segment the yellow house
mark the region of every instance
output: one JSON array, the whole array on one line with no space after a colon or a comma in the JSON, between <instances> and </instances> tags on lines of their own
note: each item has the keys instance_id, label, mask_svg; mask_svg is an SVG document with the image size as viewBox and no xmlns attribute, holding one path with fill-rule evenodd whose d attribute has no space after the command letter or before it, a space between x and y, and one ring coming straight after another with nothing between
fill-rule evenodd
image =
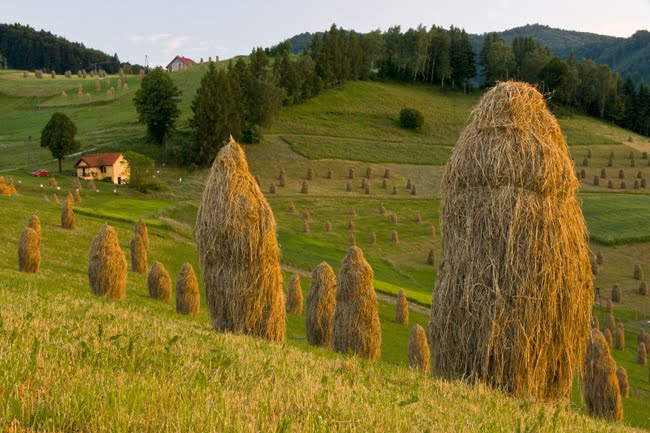
<instances>
[{"instance_id":1,"label":"yellow house","mask_svg":"<svg viewBox=\"0 0 650 433\"><path fill-rule=\"evenodd\" d=\"M93 179L96 180L102 180L106 178L110 178L114 184L121 184L128 180L129 176L129 172L128 163L121 152L110 153L90 154L81 157L74 166L77 172L77 176L87 180Z\"/></svg>"}]
</instances>

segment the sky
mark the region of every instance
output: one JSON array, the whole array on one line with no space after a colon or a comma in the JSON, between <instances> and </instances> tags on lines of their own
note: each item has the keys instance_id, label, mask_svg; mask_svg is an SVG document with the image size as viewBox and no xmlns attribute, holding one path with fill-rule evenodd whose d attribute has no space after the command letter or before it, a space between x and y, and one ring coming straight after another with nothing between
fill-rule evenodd
<instances>
[{"instance_id":1,"label":"sky","mask_svg":"<svg viewBox=\"0 0 650 433\"><path fill-rule=\"evenodd\" d=\"M428 27L435 25L447 28L452 25L463 28L470 33L484 33L537 23L564 29L627 37L639 30L650 30L650 0L620 0L616 2L601 0L503 0L481 1L455 0L442 2L435 0L325 0L317 2L306 0L237 0L229 2L218 0L158 0L154 2L134 0L113 0L109 2L68 2L21 0L5 0L0 8L0 22L26 24L39 30L44 29L63 37L110 54L117 53L122 61L143 64L147 55L150 65L166 65L178 54L198 60L218 56L223 59L249 53L256 46L268 47L300 33L327 30L333 22L342 28L365 32L401 24L403 30L422 24Z\"/></svg>"}]
</instances>

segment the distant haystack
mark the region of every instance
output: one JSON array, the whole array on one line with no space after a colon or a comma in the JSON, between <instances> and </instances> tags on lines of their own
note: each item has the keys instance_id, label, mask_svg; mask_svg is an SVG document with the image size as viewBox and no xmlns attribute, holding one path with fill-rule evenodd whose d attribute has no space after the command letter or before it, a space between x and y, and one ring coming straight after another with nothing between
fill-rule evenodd
<instances>
[{"instance_id":1,"label":"distant haystack","mask_svg":"<svg viewBox=\"0 0 650 433\"><path fill-rule=\"evenodd\" d=\"M169 274L163 265L158 261L154 260L152 267L148 275L147 285L150 297L156 299L166 301L170 299L171 295L171 280Z\"/></svg>"},{"instance_id":2,"label":"distant haystack","mask_svg":"<svg viewBox=\"0 0 650 433\"><path fill-rule=\"evenodd\" d=\"M18 245L18 263L19 271L29 273L38 273L40 265L41 256L40 251L40 236L34 229L27 227L23 231L20 237Z\"/></svg>"},{"instance_id":3,"label":"distant haystack","mask_svg":"<svg viewBox=\"0 0 650 433\"><path fill-rule=\"evenodd\" d=\"M75 225L75 217L73 212L72 207L73 200L70 200L70 196L65 200L62 205L61 216L61 226L66 229L74 229Z\"/></svg>"},{"instance_id":4,"label":"distant haystack","mask_svg":"<svg viewBox=\"0 0 650 433\"><path fill-rule=\"evenodd\" d=\"M186 262L182 266L176 281L176 311L179 313L193 316L198 312L200 304L200 298L199 285L193 268L190 263Z\"/></svg>"},{"instance_id":5,"label":"distant haystack","mask_svg":"<svg viewBox=\"0 0 650 433\"><path fill-rule=\"evenodd\" d=\"M551 400L567 398L571 390L574 372L583 364L594 290L592 280L585 223L576 195L579 186L565 140L557 122L548 109L544 97L533 87L524 83L506 82L498 84L484 95L473 112L471 121L462 133L445 168L442 182L444 197L441 210L442 252L436 285L433 294L428 336L435 345L432 349L432 369L438 376L483 382L511 394Z\"/></svg>"},{"instance_id":6,"label":"distant haystack","mask_svg":"<svg viewBox=\"0 0 650 433\"><path fill-rule=\"evenodd\" d=\"M27 227L32 229L36 232L38 239L38 243L40 247L40 245L42 237L42 225L40 219L36 214L32 214L29 219L27 225Z\"/></svg>"},{"instance_id":7,"label":"distant haystack","mask_svg":"<svg viewBox=\"0 0 650 433\"><path fill-rule=\"evenodd\" d=\"M617 368L616 373L618 380L619 387L621 398L629 398L629 384L628 375L625 367L621 366Z\"/></svg>"},{"instance_id":8,"label":"distant haystack","mask_svg":"<svg viewBox=\"0 0 650 433\"><path fill-rule=\"evenodd\" d=\"M306 333L308 342L313 345L327 347L331 347L336 300L336 277L330 265L325 262L321 262L314 270L311 275L311 282L306 304Z\"/></svg>"},{"instance_id":9,"label":"distant haystack","mask_svg":"<svg viewBox=\"0 0 650 433\"><path fill-rule=\"evenodd\" d=\"M424 329L419 325L416 324L412 329L409 336L409 362L411 368L421 370L428 373L430 366L430 355L429 348Z\"/></svg>"},{"instance_id":10,"label":"distant haystack","mask_svg":"<svg viewBox=\"0 0 650 433\"><path fill-rule=\"evenodd\" d=\"M362 249L351 245L340 269L337 280L336 301L336 308L334 317L333 340L333 347L335 351L343 353L350 351L359 356L374 360L379 359L381 348L381 334L376 293L372 284L373 270L363 256Z\"/></svg>"},{"instance_id":11,"label":"distant haystack","mask_svg":"<svg viewBox=\"0 0 650 433\"><path fill-rule=\"evenodd\" d=\"M592 329L588 338L586 355L584 365L584 375L582 385L584 401L588 412L591 416L600 417L613 420L621 420L623 416L623 410L619 382L617 378L616 366L601 332L596 329Z\"/></svg>"},{"instance_id":12,"label":"distant haystack","mask_svg":"<svg viewBox=\"0 0 650 433\"><path fill-rule=\"evenodd\" d=\"M303 303L303 295L299 275L294 275L289 282L287 289L286 302L286 310L291 313L298 315L302 315Z\"/></svg>"},{"instance_id":13,"label":"distant haystack","mask_svg":"<svg viewBox=\"0 0 650 433\"><path fill-rule=\"evenodd\" d=\"M407 326L409 322L409 312L408 301L406 298L404 290L400 289L397 296L396 307L396 314L395 319L396 323Z\"/></svg>"},{"instance_id":14,"label":"distant haystack","mask_svg":"<svg viewBox=\"0 0 650 433\"><path fill-rule=\"evenodd\" d=\"M622 323L619 323L615 333L614 344L614 348L620 350L624 350L625 346L625 340L624 327Z\"/></svg>"},{"instance_id":15,"label":"distant haystack","mask_svg":"<svg viewBox=\"0 0 650 433\"><path fill-rule=\"evenodd\" d=\"M285 306L281 272L279 262L279 249L276 236L276 223L270 206L257 187L248 167L243 149L232 140L217 153L203 195L196 222L196 238L199 256L204 273L206 300L214 328L225 331L255 335L274 341L285 341Z\"/></svg>"},{"instance_id":16,"label":"distant haystack","mask_svg":"<svg viewBox=\"0 0 650 433\"><path fill-rule=\"evenodd\" d=\"M113 227L104 225L94 239L89 254L88 274L89 280L92 291L95 295L108 297L118 299L123 299L125 295L127 272L127 262L124 254L120 248L117 235Z\"/></svg>"}]
</instances>

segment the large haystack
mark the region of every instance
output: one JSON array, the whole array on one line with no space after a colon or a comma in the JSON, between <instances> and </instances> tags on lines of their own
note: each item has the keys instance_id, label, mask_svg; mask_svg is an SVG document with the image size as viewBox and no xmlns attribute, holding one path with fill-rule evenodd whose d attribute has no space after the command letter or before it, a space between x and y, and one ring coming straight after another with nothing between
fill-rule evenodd
<instances>
[{"instance_id":1,"label":"large haystack","mask_svg":"<svg viewBox=\"0 0 650 433\"><path fill-rule=\"evenodd\" d=\"M409 343L408 347L409 353L409 361L411 368L418 369L428 373L430 366L430 355L429 348L424 329L419 325L416 324L412 329L409 336Z\"/></svg>"},{"instance_id":2,"label":"large haystack","mask_svg":"<svg viewBox=\"0 0 650 433\"><path fill-rule=\"evenodd\" d=\"M598 329L592 329L588 338L586 355L584 365L584 374L582 386L584 402L590 415L620 421L623 417L623 409L616 369L616 365L612 357L602 334Z\"/></svg>"},{"instance_id":3,"label":"large haystack","mask_svg":"<svg viewBox=\"0 0 650 433\"><path fill-rule=\"evenodd\" d=\"M333 324L336 301L336 277L334 271L328 263L322 262L313 271L311 275L311 282L306 304L306 334L309 344L317 346L330 347L332 340Z\"/></svg>"},{"instance_id":4,"label":"large haystack","mask_svg":"<svg viewBox=\"0 0 650 433\"><path fill-rule=\"evenodd\" d=\"M194 270L190 263L186 262L182 266L176 281L176 311L182 314L194 315L198 312L200 304L200 294L198 282Z\"/></svg>"},{"instance_id":5,"label":"large haystack","mask_svg":"<svg viewBox=\"0 0 650 433\"><path fill-rule=\"evenodd\" d=\"M36 232L38 239L39 246L42 239L42 225L40 219L36 214L32 214L29 219L27 224L27 228L28 227L32 229Z\"/></svg>"},{"instance_id":6,"label":"large haystack","mask_svg":"<svg viewBox=\"0 0 650 433\"><path fill-rule=\"evenodd\" d=\"M73 202L73 198L71 201L71 195L69 195L67 199L63 201L61 213L61 224L62 228L69 229L74 229L75 225L75 216L72 208Z\"/></svg>"},{"instance_id":7,"label":"large haystack","mask_svg":"<svg viewBox=\"0 0 650 433\"><path fill-rule=\"evenodd\" d=\"M333 333L333 347L335 351L343 353L350 351L359 356L374 360L379 358L381 350L381 334L376 293L372 284L373 270L363 256L362 249L351 245L340 269L337 279L336 304Z\"/></svg>"},{"instance_id":8,"label":"large haystack","mask_svg":"<svg viewBox=\"0 0 650 433\"><path fill-rule=\"evenodd\" d=\"M291 313L298 315L302 315L303 303L303 295L299 275L294 275L289 282L287 289L286 302L286 310Z\"/></svg>"},{"instance_id":9,"label":"large haystack","mask_svg":"<svg viewBox=\"0 0 650 433\"><path fill-rule=\"evenodd\" d=\"M149 245L148 230L146 223L142 217L140 217L135 226L135 235L139 235L141 237L144 244L145 249L147 250L149 249Z\"/></svg>"},{"instance_id":10,"label":"large haystack","mask_svg":"<svg viewBox=\"0 0 650 433\"><path fill-rule=\"evenodd\" d=\"M158 261L154 260L152 267L148 275L147 284L150 297L156 299L166 301L170 299L171 295L171 279L163 264Z\"/></svg>"},{"instance_id":11,"label":"large haystack","mask_svg":"<svg viewBox=\"0 0 650 433\"><path fill-rule=\"evenodd\" d=\"M203 195L197 217L196 236L199 257L204 273L206 300L214 327L219 330L256 335L274 341L284 341L286 316L275 221L271 208L258 187L249 171L243 149L232 140L217 153Z\"/></svg>"},{"instance_id":12,"label":"large haystack","mask_svg":"<svg viewBox=\"0 0 650 433\"><path fill-rule=\"evenodd\" d=\"M540 93L528 84L507 82L499 84L485 94L472 114L472 119L461 135L446 166L443 178L444 200L441 212L443 246L440 267L432 301L429 340L437 342L432 349L432 369L438 376L483 381L508 393L545 399L567 398L570 393L573 373L583 364L593 292L585 222L575 195L579 186L563 135Z\"/></svg>"},{"instance_id":13,"label":"large haystack","mask_svg":"<svg viewBox=\"0 0 650 433\"><path fill-rule=\"evenodd\" d=\"M397 296L396 307L396 312L395 319L396 323L407 326L409 322L409 312L408 301L406 297L403 289L400 289Z\"/></svg>"},{"instance_id":14,"label":"large haystack","mask_svg":"<svg viewBox=\"0 0 650 433\"><path fill-rule=\"evenodd\" d=\"M29 273L38 273L40 265L41 256L40 251L40 234L33 229L28 227L23 230L23 231L20 237L18 245L18 259L19 271Z\"/></svg>"},{"instance_id":15,"label":"large haystack","mask_svg":"<svg viewBox=\"0 0 650 433\"><path fill-rule=\"evenodd\" d=\"M127 265L126 258L119 245L118 238L113 226L104 225L94 239L89 254L88 275L90 285L93 293L100 296L105 296L118 299L123 299L125 295L126 282L127 276Z\"/></svg>"},{"instance_id":16,"label":"large haystack","mask_svg":"<svg viewBox=\"0 0 650 433\"><path fill-rule=\"evenodd\" d=\"M132 262L131 271L138 273L146 273L148 268L147 259L147 252L144 241L142 237L136 233L133 237L130 244L131 264Z\"/></svg>"},{"instance_id":17,"label":"large haystack","mask_svg":"<svg viewBox=\"0 0 650 433\"><path fill-rule=\"evenodd\" d=\"M625 340L624 327L622 323L619 323L614 335L614 341L615 339L614 348L615 348L619 350L624 350L625 348Z\"/></svg>"}]
</instances>

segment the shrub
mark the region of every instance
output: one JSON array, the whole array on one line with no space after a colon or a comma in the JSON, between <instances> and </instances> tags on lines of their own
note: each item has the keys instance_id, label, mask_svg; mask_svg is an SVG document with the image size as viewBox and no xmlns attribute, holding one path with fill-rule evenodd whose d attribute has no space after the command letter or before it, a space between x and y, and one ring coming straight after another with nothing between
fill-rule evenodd
<instances>
[{"instance_id":1,"label":"shrub","mask_svg":"<svg viewBox=\"0 0 650 433\"><path fill-rule=\"evenodd\" d=\"M412 108L405 108L400 111L399 121L400 126L407 129L416 130L422 127L424 121L424 117L420 111L416 109Z\"/></svg>"}]
</instances>

